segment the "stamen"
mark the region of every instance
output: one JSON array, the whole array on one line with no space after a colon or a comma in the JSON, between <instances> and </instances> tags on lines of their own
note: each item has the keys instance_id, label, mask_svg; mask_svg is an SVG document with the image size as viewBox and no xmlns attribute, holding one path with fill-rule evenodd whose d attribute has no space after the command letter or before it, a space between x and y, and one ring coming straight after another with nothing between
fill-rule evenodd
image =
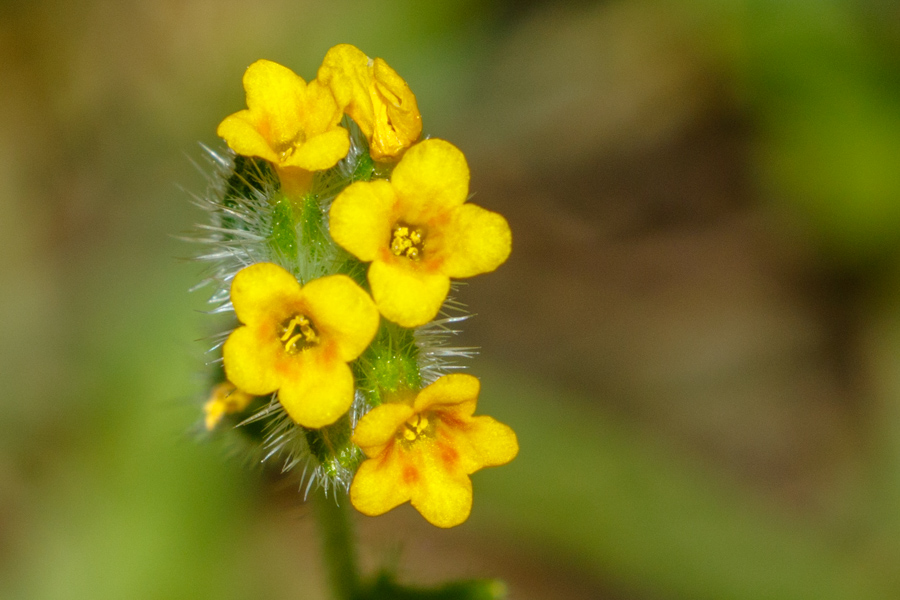
<instances>
[{"instance_id":1,"label":"stamen","mask_svg":"<svg viewBox=\"0 0 900 600\"><path fill-rule=\"evenodd\" d=\"M318 335L311 321L305 316L301 314L295 316L289 321L282 325L282 329L283 333L279 339L284 345L285 351L291 354L295 354L300 351L318 343L319 340Z\"/></svg>"},{"instance_id":2,"label":"stamen","mask_svg":"<svg viewBox=\"0 0 900 600\"><path fill-rule=\"evenodd\" d=\"M285 344L286 349L288 349L299 341L304 339L303 333L299 333L288 340Z\"/></svg>"},{"instance_id":3,"label":"stamen","mask_svg":"<svg viewBox=\"0 0 900 600\"><path fill-rule=\"evenodd\" d=\"M420 259L424 248L425 234L421 229L415 228L398 222L394 227L392 232L391 247L392 253L396 256L404 256L412 260L416 261Z\"/></svg>"},{"instance_id":4,"label":"stamen","mask_svg":"<svg viewBox=\"0 0 900 600\"><path fill-rule=\"evenodd\" d=\"M411 442L416 440L427 428L429 423L427 418L420 414L412 417L404 424L406 429L402 432L405 439Z\"/></svg>"},{"instance_id":5,"label":"stamen","mask_svg":"<svg viewBox=\"0 0 900 600\"><path fill-rule=\"evenodd\" d=\"M277 145L273 148L279 156L279 160L283 162L289 159L293 155L297 148L305 143L307 137L305 131L300 130L292 139Z\"/></svg>"}]
</instances>

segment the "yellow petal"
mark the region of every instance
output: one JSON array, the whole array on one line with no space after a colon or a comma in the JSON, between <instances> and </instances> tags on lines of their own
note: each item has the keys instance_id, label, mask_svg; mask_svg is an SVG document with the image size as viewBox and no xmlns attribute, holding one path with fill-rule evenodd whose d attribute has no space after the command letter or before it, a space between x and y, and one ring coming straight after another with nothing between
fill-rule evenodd
<instances>
[{"instance_id":1,"label":"yellow petal","mask_svg":"<svg viewBox=\"0 0 900 600\"><path fill-rule=\"evenodd\" d=\"M391 176L391 184L405 206L415 206L416 213L407 215L415 222L424 222L437 214L463 204L467 198L469 182L469 170L463 153L450 143L439 139L427 139L411 147L396 166Z\"/></svg>"},{"instance_id":2,"label":"yellow petal","mask_svg":"<svg viewBox=\"0 0 900 600\"><path fill-rule=\"evenodd\" d=\"M472 486L468 475L459 467L458 456L453 455L457 452L453 447L435 443L415 445L415 449L421 448L421 468L420 477L416 485L411 486L411 503L431 524L444 528L449 528L460 524L468 518L472 504Z\"/></svg>"},{"instance_id":3,"label":"yellow petal","mask_svg":"<svg viewBox=\"0 0 900 600\"><path fill-rule=\"evenodd\" d=\"M243 411L253 400L253 396L237 388L229 382L225 382L217 386L216 392L217 398L226 408L227 412L231 413Z\"/></svg>"},{"instance_id":4,"label":"yellow petal","mask_svg":"<svg viewBox=\"0 0 900 600\"><path fill-rule=\"evenodd\" d=\"M236 386L250 394L257 395L265 395L273 392L279 387L280 379L274 367L281 359L283 349L271 335L267 336L256 327L242 326L231 333L223 347L223 363L227 378Z\"/></svg>"},{"instance_id":5,"label":"yellow petal","mask_svg":"<svg viewBox=\"0 0 900 600\"><path fill-rule=\"evenodd\" d=\"M278 393L278 398L284 408L294 421L308 428L319 428L333 423L350 408L354 395L354 382L351 370L347 364L324 352L312 349L299 354L292 363L290 372L283 377Z\"/></svg>"},{"instance_id":6,"label":"yellow petal","mask_svg":"<svg viewBox=\"0 0 900 600\"><path fill-rule=\"evenodd\" d=\"M396 199L391 183L382 180L367 182L356 182L342 191L334 201L329 213L330 232L335 242L363 262L373 261L379 255L379 251L389 245L393 223L393 209Z\"/></svg>"},{"instance_id":7,"label":"yellow petal","mask_svg":"<svg viewBox=\"0 0 900 600\"><path fill-rule=\"evenodd\" d=\"M487 416L477 416L464 425L465 435L477 453L480 460L485 467L502 465L508 463L517 455L519 448L516 435L510 427Z\"/></svg>"},{"instance_id":8,"label":"yellow petal","mask_svg":"<svg viewBox=\"0 0 900 600\"><path fill-rule=\"evenodd\" d=\"M347 275L335 275L316 279L304 286L302 292L305 303L321 335L332 341L336 346L339 359L345 362L353 360L361 354L373 339L379 325L380 315L371 297Z\"/></svg>"},{"instance_id":9,"label":"yellow petal","mask_svg":"<svg viewBox=\"0 0 900 600\"><path fill-rule=\"evenodd\" d=\"M281 267L272 263L257 263L244 268L236 274L231 286L231 300L236 314L242 323L250 324L273 319L273 313L281 313L285 311L285 304L299 297L300 285L294 276ZM239 388L252 391L232 380Z\"/></svg>"},{"instance_id":10,"label":"yellow petal","mask_svg":"<svg viewBox=\"0 0 900 600\"><path fill-rule=\"evenodd\" d=\"M343 116L343 112L330 89L317 80L312 80L306 88L306 92L303 102L304 129L307 139L331 130L337 127Z\"/></svg>"},{"instance_id":11,"label":"yellow petal","mask_svg":"<svg viewBox=\"0 0 900 600\"><path fill-rule=\"evenodd\" d=\"M226 381L216 386L213 390L208 401L204 404L206 430L212 430L226 414L231 414L243 411L252 401L254 397L237 388L231 383Z\"/></svg>"},{"instance_id":12,"label":"yellow petal","mask_svg":"<svg viewBox=\"0 0 900 600\"><path fill-rule=\"evenodd\" d=\"M298 167L310 171L324 170L332 167L347 155L350 144L348 130L338 127L310 138L286 157L282 164L289 167Z\"/></svg>"},{"instance_id":13,"label":"yellow petal","mask_svg":"<svg viewBox=\"0 0 900 600\"><path fill-rule=\"evenodd\" d=\"M386 403L374 408L361 418L353 433L352 441L363 449L367 456L374 458L383 450L385 445L393 439L399 427L414 414L413 408L403 403Z\"/></svg>"},{"instance_id":14,"label":"yellow petal","mask_svg":"<svg viewBox=\"0 0 900 600\"><path fill-rule=\"evenodd\" d=\"M417 413L443 406L455 408L454 414L468 417L474 413L480 388L480 382L476 377L466 374L450 374L441 377L425 388L421 390L415 400L414 407Z\"/></svg>"},{"instance_id":15,"label":"yellow petal","mask_svg":"<svg viewBox=\"0 0 900 600\"><path fill-rule=\"evenodd\" d=\"M245 156L257 156L275 163L279 158L269 145L269 141L259 132L248 110L242 110L227 117L220 123L217 129L217 135L225 140L228 145L235 153Z\"/></svg>"},{"instance_id":16,"label":"yellow petal","mask_svg":"<svg viewBox=\"0 0 900 600\"><path fill-rule=\"evenodd\" d=\"M468 418L460 419L455 418L447 411L434 412L434 418L438 419L438 425L435 430L435 438L445 454L454 459L446 467L467 475L477 471L485 466L480 454L467 435L465 426L472 419Z\"/></svg>"},{"instance_id":17,"label":"yellow petal","mask_svg":"<svg viewBox=\"0 0 900 600\"><path fill-rule=\"evenodd\" d=\"M369 516L375 516L383 514L410 499L410 487L404 476L404 468L411 466L404 463L403 458L404 451L400 449L398 444L393 444L384 455L378 458L366 460L361 464L354 477L350 490L350 496L351 502L356 509Z\"/></svg>"},{"instance_id":18,"label":"yellow petal","mask_svg":"<svg viewBox=\"0 0 900 600\"><path fill-rule=\"evenodd\" d=\"M372 102L369 90L369 58L357 48L348 44L341 44L331 48L326 54L322 64L317 73L317 80L328 86L331 90L340 108L346 112L357 124L367 138L371 139L373 128L373 113Z\"/></svg>"},{"instance_id":19,"label":"yellow petal","mask_svg":"<svg viewBox=\"0 0 900 600\"><path fill-rule=\"evenodd\" d=\"M210 400L204 404L204 410L205 416L204 423L207 431L213 430L226 413L225 405L223 403Z\"/></svg>"},{"instance_id":20,"label":"yellow petal","mask_svg":"<svg viewBox=\"0 0 900 600\"><path fill-rule=\"evenodd\" d=\"M436 316L449 291L450 283L449 277L441 274L427 274L403 263L406 259L399 259L391 262L375 261L369 266L368 279L376 305L384 317L404 327L410 328L425 324Z\"/></svg>"},{"instance_id":21,"label":"yellow petal","mask_svg":"<svg viewBox=\"0 0 900 600\"><path fill-rule=\"evenodd\" d=\"M374 93L378 101L373 101L375 119L370 144L370 153L375 160L392 159L397 157L420 138L422 127L421 117L415 97L406 82L382 59L376 57L370 69L371 83L370 91Z\"/></svg>"},{"instance_id":22,"label":"yellow petal","mask_svg":"<svg viewBox=\"0 0 900 600\"><path fill-rule=\"evenodd\" d=\"M507 259L511 250L511 232L505 217L472 204L465 204L452 211L451 219L442 233L442 243L441 254L444 260L441 271L450 277L463 278L493 271Z\"/></svg>"},{"instance_id":23,"label":"yellow petal","mask_svg":"<svg viewBox=\"0 0 900 600\"><path fill-rule=\"evenodd\" d=\"M293 140L300 129L300 104L306 92L306 82L286 67L268 60L259 60L248 67L243 78L243 83L246 94L246 100L248 108L255 118L257 127L262 135L274 149Z\"/></svg>"}]
</instances>

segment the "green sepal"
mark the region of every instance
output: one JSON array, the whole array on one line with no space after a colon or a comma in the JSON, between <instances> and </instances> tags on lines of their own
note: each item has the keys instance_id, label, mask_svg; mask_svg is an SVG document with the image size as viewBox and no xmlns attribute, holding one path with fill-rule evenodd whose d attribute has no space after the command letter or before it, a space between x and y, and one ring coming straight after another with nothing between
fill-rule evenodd
<instances>
[{"instance_id":1,"label":"green sepal","mask_svg":"<svg viewBox=\"0 0 900 600\"><path fill-rule=\"evenodd\" d=\"M348 275L355 282L367 292L371 294L370 286L367 279L368 263L363 263L347 252L339 248L338 258L336 261L336 272Z\"/></svg>"},{"instance_id":2,"label":"green sepal","mask_svg":"<svg viewBox=\"0 0 900 600\"><path fill-rule=\"evenodd\" d=\"M415 342L414 331L400 326L383 318L375 337L369 346L352 365L359 389L363 392L369 402L374 406L382 404L387 395L405 390L418 390L421 386L421 377L418 365L419 350Z\"/></svg>"},{"instance_id":3,"label":"green sepal","mask_svg":"<svg viewBox=\"0 0 900 600\"><path fill-rule=\"evenodd\" d=\"M370 181L373 179L389 179L395 165L394 163L375 162L366 151L361 155L346 185L359 181Z\"/></svg>"},{"instance_id":4,"label":"green sepal","mask_svg":"<svg viewBox=\"0 0 900 600\"><path fill-rule=\"evenodd\" d=\"M318 202L317 197L313 194L309 194L298 208L298 221L301 235L308 252L319 254L326 244L330 245L331 243L325 232L324 219L324 214Z\"/></svg>"},{"instance_id":5,"label":"green sepal","mask_svg":"<svg viewBox=\"0 0 900 600\"><path fill-rule=\"evenodd\" d=\"M363 458L362 453L358 447L351 442L351 427L349 414L345 414L334 423L328 426L318 429L306 429L306 439L310 453L322 468L326 476L336 479L348 471L354 472Z\"/></svg>"},{"instance_id":6,"label":"green sepal","mask_svg":"<svg viewBox=\"0 0 900 600\"><path fill-rule=\"evenodd\" d=\"M266 422L261 420L256 420L244 423L244 421L264 408L270 401L270 395L264 396L256 396L243 411L236 413L225 415L222 420L215 429L223 431L234 430L239 435L245 438L256 447L261 446L266 436Z\"/></svg>"},{"instance_id":7,"label":"green sepal","mask_svg":"<svg viewBox=\"0 0 900 600\"><path fill-rule=\"evenodd\" d=\"M271 231L269 235L269 243L274 252L289 264L321 265L328 262L328 256L334 254L334 245L327 232L324 213L316 195L311 192L299 199L283 196L278 197L271 207ZM306 270L315 273L316 269Z\"/></svg>"},{"instance_id":8,"label":"green sepal","mask_svg":"<svg viewBox=\"0 0 900 600\"><path fill-rule=\"evenodd\" d=\"M370 181L375 174L376 166L374 161L371 157L367 149L361 152L358 161L353 170L350 179L351 182L364 181Z\"/></svg>"},{"instance_id":9,"label":"green sepal","mask_svg":"<svg viewBox=\"0 0 900 600\"><path fill-rule=\"evenodd\" d=\"M233 160L233 168L224 183L224 189L222 197L222 205L230 210L221 212L218 226L225 230L249 230L246 222L234 216L230 211L234 211L239 213L248 211L259 212L259 203L265 194L279 185L277 176L267 161L259 158L236 155Z\"/></svg>"},{"instance_id":10,"label":"green sepal","mask_svg":"<svg viewBox=\"0 0 900 600\"><path fill-rule=\"evenodd\" d=\"M223 195L223 204L229 208L233 207L236 199L250 200L255 198L259 193L278 184L277 176L268 161L260 158L235 155L233 161L233 168L225 183L225 189Z\"/></svg>"},{"instance_id":11,"label":"green sepal","mask_svg":"<svg viewBox=\"0 0 900 600\"><path fill-rule=\"evenodd\" d=\"M293 263L297 260L298 250L298 243L294 215L294 204L287 196L282 196L271 206L271 231L269 235L269 245L276 254Z\"/></svg>"}]
</instances>

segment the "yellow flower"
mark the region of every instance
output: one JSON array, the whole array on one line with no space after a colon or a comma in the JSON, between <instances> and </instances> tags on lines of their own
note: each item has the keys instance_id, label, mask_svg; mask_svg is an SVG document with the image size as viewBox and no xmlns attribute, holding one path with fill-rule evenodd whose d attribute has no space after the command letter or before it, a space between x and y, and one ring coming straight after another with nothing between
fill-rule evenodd
<instances>
[{"instance_id":1,"label":"yellow flower","mask_svg":"<svg viewBox=\"0 0 900 600\"><path fill-rule=\"evenodd\" d=\"M356 122L369 141L371 157L376 160L390 160L398 158L401 153L418 140L422 130L421 116L414 96L406 82L381 58L370 59L360 50L350 44L342 44L329 49L317 74L317 80L330 87L341 108Z\"/></svg>"},{"instance_id":2,"label":"yellow flower","mask_svg":"<svg viewBox=\"0 0 900 600\"><path fill-rule=\"evenodd\" d=\"M258 262L237 272L231 287L231 299L238 319L244 324L231 333L222 350L226 376L239 388L253 395L263 395L278 391L278 399L294 421L306 427L318 428L332 423L348 410L354 397L354 380L348 362L358 357L371 341L378 327L379 315L370 297L347 276L337 275L320 278L302 287L290 273L275 264Z\"/></svg>"},{"instance_id":3,"label":"yellow flower","mask_svg":"<svg viewBox=\"0 0 900 600\"><path fill-rule=\"evenodd\" d=\"M247 408L254 396L236 388L232 383L226 381L214 387L207 402L204 404L205 426L208 431L212 431L226 414L232 414L240 412Z\"/></svg>"},{"instance_id":4,"label":"yellow flower","mask_svg":"<svg viewBox=\"0 0 900 600\"><path fill-rule=\"evenodd\" d=\"M312 180L312 172L330 168L346 155L349 149L349 132L338 125L342 117L342 112L329 89L314 80L308 84L288 68L268 60L259 60L248 67L242 79L248 108L226 117L218 126L217 134L226 140L230 148L240 155L260 157L272 163L279 175L285 192L299 194L307 190Z\"/></svg>"},{"instance_id":5,"label":"yellow flower","mask_svg":"<svg viewBox=\"0 0 900 600\"><path fill-rule=\"evenodd\" d=\"M480 384L474 376L454 374L442 377L419 392L411 403L385 403L371 410L358 423L352 439L369 458L360 465L350 488L351 503L361 512L370 516L380 515L409 500L429 523L441 527L452 527L465 521L471 512L472 487L469 475L484 467L503 465L512 460L518 452L517 438L512 429L488 416L474 416Z\"/></svg>"},{"instance_id":6,"label":"yellow flower","mask_svg":"<svg viewBox=\"0 0 900 600\"><path fill-rule=\"evenodd\" d=\"M356 182L344 190L335 200L330 211L330 228L333 239L361 261L371 262L367 275L375 302L386 318L405 327L415 327L426 323L435 317L448 293L451 277L462 278L492 271L505 261L511 251L511 233L507 222L501 215L465 202L468 194L469 170L462 152L446 141L430 138L410 148L395 168L389 181Z\"/></svg>"}]
</instances>

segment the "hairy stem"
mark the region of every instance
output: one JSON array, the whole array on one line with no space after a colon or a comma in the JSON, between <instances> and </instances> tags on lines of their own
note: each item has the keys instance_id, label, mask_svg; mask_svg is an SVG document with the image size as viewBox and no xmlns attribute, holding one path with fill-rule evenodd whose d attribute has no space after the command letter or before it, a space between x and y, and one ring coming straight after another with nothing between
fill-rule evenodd
<instances>
[{"instance_id":1,"label":"hairy stem","mask_svg":"<svg viewBox=\"0 0 900 600\"><path fill-rule=\"evenodd\" d=\"M318 492L313 499L314 508L319 525L323 551L333 594L334 600L351 600L356 597L360 587L360 580L356 552L356 543L353 527L349 497L336 491L337 497L328 498Z\"/></svg>"}]
</instances>

